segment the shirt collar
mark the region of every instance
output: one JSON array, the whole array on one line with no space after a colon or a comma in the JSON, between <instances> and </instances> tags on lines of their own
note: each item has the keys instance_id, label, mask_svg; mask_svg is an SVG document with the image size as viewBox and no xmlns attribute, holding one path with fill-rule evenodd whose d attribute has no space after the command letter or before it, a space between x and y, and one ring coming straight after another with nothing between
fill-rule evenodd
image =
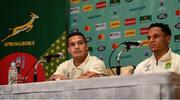
<instances>
[{"instance_id":1,"label":"shirt collar","mask_svg":"<svg viewBox=\"0 0 180 100\"><path fill-rule=\"evenodd\" d=\"M169 48L168 52L163 55L159 60L161 62L163 62L171 59L171 51L172 53L171 48ZM154 53L153 55L153 59L155 59Z\"/></svg>"},{"instance_id":2,"label":"shirt collar","mask_svg":"<svg viewBox=\"0 0 180 100\"><path fill-rule=\"evenodd\" d=\"M83 62L83 63L76 67L73 62L73 61L72 59L73 66L74 64L73 68L83 68L83 66L85 66L89 60L90 56L89 52L86 58Z\"/></svg>"}]
</instances>

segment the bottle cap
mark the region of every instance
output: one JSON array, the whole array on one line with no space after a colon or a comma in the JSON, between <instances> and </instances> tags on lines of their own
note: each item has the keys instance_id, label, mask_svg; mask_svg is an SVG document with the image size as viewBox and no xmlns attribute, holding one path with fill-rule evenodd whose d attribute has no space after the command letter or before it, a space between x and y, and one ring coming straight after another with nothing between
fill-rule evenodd
<instances>
[{"instance_id":1,"label":"bottle cap","mask_svg":"<svg viewBox=\"0 0 180 100\"><path fill-rule=\"evenodd\" d=\"M17 63L13 62L12 61L11 66L15 67L17 65L15 64Z\"/></svg>"}]
</instances>

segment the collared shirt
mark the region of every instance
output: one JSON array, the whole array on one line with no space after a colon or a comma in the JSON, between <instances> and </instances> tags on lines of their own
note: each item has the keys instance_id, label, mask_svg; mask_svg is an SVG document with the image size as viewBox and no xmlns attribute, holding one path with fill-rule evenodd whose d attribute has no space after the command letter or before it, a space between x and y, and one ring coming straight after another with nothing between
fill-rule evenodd
<instances>
[{"instance_id":1,"label":"collared shirt","mask_svg":"<svg viewBox=\"0 0 180 100\"><path fill-rule=\"evenodd\" d=\"M135 74L144 73L151 73L158 72L156 73L165 72L169 72L169 71L173 72L180 73L180 55L176 54L171 51L171 49L169 49L169 51L165 54L157 61L156 60L154 54L149 58L137 65L137 66L134 72Z\"/></svg>"},{"instance_id":2,"label":"collared shirt","mask_svg":"<svg viewBox=\"0 0 180 100\"><path fill-rule=\"evenodd\" d=\"M78 66L75 66L73 62L73 59L71 59L59 65L55 73L53 74L59 74L64 76L70 79L74 79L80 77L80 76L88 71L93 72L95 72L99 74L105 74L105 69L106 69L105 65L103 61L94 56L90 56L90 54L88 54L88 55L82 64Z\"/></svg>"}]
</instances>

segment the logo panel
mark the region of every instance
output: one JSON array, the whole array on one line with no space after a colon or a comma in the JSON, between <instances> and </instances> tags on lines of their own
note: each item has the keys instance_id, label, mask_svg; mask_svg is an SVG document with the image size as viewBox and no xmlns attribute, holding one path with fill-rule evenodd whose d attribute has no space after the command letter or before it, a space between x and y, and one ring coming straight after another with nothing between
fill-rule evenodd
<instances>
[{"instance_id":1,"label":"logo panel","mask_svg":"<svg viewBox=\"0 0 180 100\"><path fill-rule=\"evenodd\" d=\"M83 12L91 11L92 9L92 5L87 5L83 6Z\"/></svg>"},{"instance_id":2,"label":"logo panel","mask_svg":"<svg viewBox=\"0 0 180 100\"><path fill-rule=\"evenodd\" d=\"M96 24L96 30L99 31L107 29L106 28L106 23L99 23L101 24Z\"/></svg>"},{"instance_id":3,"label":"logo panel","mask_svg":"<svg viewBox=\"0 0 180 100\"><path fill-rule=\"evenodd\" d=\"M110 33L110 39L114 39L121 38L121 32L119 30L118 32L114 32Z\"/></svg>"},{"instance_id":4,"label":"logo panel","mask_svg":"<svg viewBox=\"0 0 180 100\"><path fill-rule=\"evenodd\" d=\"M110 22L110 28L118 28L120 26L120 22L121 21L118 20Z\"/></svg>"},{"instance_id":5,"label":"logo panel","mask_svg":"<svg viewBox=\"0 0 180 100\"><path fill-rule=\"evenodd\" d=\"M74 8L70 8L70 14L75 14L80 13L80 7L72 7Z\"/></svg>"},{"instance_id":6,"label":"logo panel","mask_svg":"<svg viewBox=\"0 0 180 100\"><path fill-rule=\"evenodd\" d=\"M104 1L96 3L96 9L105 8L106 7L106 3L107 2Z\"/></svg>"},{"instance_id":7,"label":"logo panel","mask_svg":"<svg viewBox=\"0 0 180 100\"><path fill-rule=\"evenodd\" d=\"M143 27L145 28L140 28L140 33L141 35L145 35L148 34L148 27Z\"/></svg>"},{"instance_id":8,"label":"logo panel","mask_svg":"<svg viewBox=\"0 0 180 100\"><path fill-rule=\"evenodd\" d=\"M126 25L131 25L136 24L136 18L127 18L129 19L125 19L125 25L128 26Z\"/></svg>"},{"instance_id":9,"label":"logo panel","mask_svg":"<svg viewBox=\"0 0 180 100\"><path fill-rule=\"evenodd\" d=\"M140 23L144 23L152 21L152 16L151 15L147 15L145 16L140 16Z\"/></svg>"},{"instance_id":10,"label":"logo panel","mask_svg":"<svg viewBox=\"0 0 180 100\"><path fill-rule=\"evenodd\" d=\"M76 4L80 2L80 0L70 0L71 5L72 4Z\"/></svg>"},{"instance_id":11,"label":"logo panel","mask_svg":"<svg viewBox=\"0 0 180 100\"><path fill-rule=\"evenodd\" d=\"M129 30L125 31L125 37L129 37L137 35L136 34L136 30L134 28L133 30Z\"/></svg>"}]
</instances>

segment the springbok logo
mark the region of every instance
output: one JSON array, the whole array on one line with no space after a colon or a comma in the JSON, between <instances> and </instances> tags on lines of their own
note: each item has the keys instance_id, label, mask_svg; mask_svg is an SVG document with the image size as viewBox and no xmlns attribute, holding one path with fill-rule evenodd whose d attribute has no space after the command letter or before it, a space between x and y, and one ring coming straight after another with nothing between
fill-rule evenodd
<instances>
[{"instance_id":1,"label":"springbok logo","mask_svg":"<svg viewBox=\"0 0 180 100\"><path fill-rule=\"evenodd\" d=\"M35 19L39 18L39 16L35 14L34 14L32 11L30 16L33 17L29 20L31 21L29 21L23 25L17 26L14 28L9 28L9 30L12 30L12 33L0 41L3 42L10 37L14 36L18 34L23 31L29 32L33 27L33 23L35 20Z\"/></svg>"}]
</instances>

